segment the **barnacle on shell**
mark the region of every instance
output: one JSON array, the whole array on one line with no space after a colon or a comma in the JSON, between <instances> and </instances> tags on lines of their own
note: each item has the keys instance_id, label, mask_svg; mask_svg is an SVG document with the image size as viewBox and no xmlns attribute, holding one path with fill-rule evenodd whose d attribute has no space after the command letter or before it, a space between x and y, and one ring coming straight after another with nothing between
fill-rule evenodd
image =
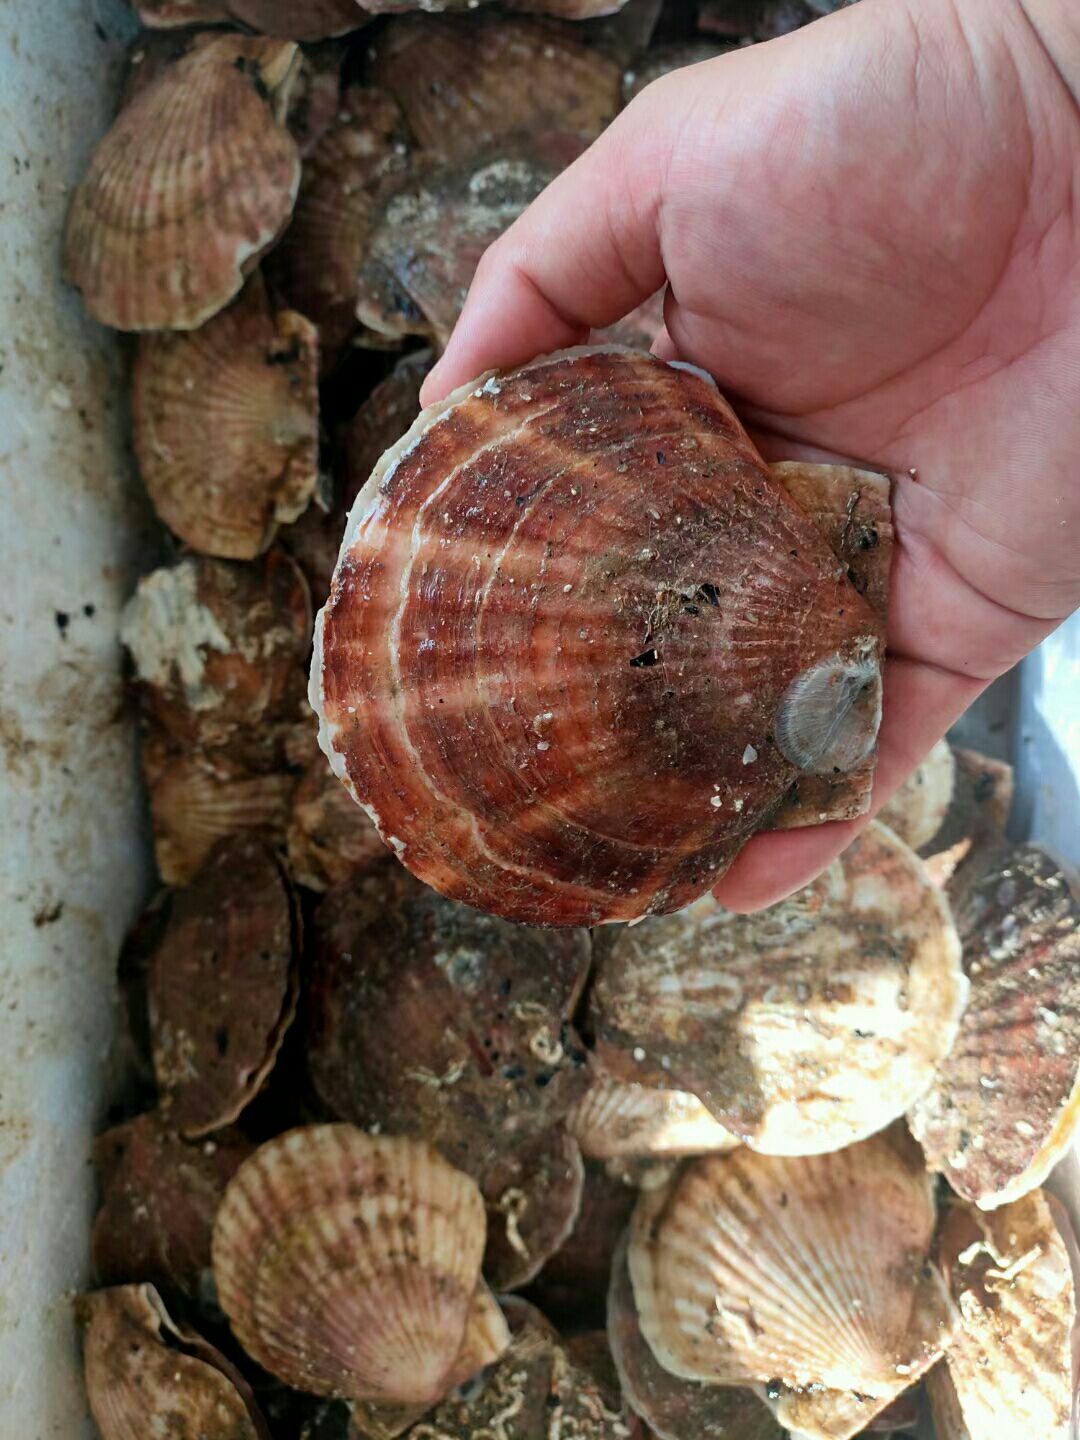
<instances>
[{"instance_id":1,"label":"barnacle on shell","mask_svg":"<svg viewBox=\"0 0 1080 1440\"><path fill-rule=\"evenodd\" d=\"M545 1263L566 1243L580 1214L585 1177L581 1152L575 1140L560 1126L494 1158L487 1168L481 1182L488 1213L488 1236L483 1269L490 1283L499 1291L521 1288L535 1278Z\"/></svg>"},{"instance_id":2,"label":"barnacle on shell","mask_svg":"<svg viewBox=\"0 0 1080 1440\"><path fill-rule=\"evenodd\" d=\"M122 330L193 329L219 311L239 292L245 277L288 222L300 177L300 159L295 142L281 124L298 49L287 41L229 34L208 37L163 72L124 109L98 147L70 203L65 232L66 272L96 319Z\"/></svg>"},{"instance_id":3,"label":"barnacle on shell","mask_svg":"<svg viewBox=\"0 0 1080 1440\"><path fill-rule=\"evenodd\" d=\"M850 695L831 686L837 713L814 704L819 737L795 715L799 677L822 666L858 668L870 693L881 650L880 625L817 530L765 468L730 410L708 378L635 352L610 347L566 352L466 387L425 413L380 463L354 507L331 597L318 624L311 694L331 762L408 867L442 893L523 922L588 924L677 909L708 890L800 773L776 743L779 710L813 755L826 753L836 732L852 735ZM861 759L872 739L874 708L859 702L867 742L842 752Z\"/></svg>"},{"instance_id":4,"label":"barnacle on shell","mask_svg":"<svg viewBox=\"0 0 1080 1440\"><path fill-rule=\"evenodd\" d=\"M1016 1199L1041 1184L1055 1163L1070 1147L1080 1121L1080 910L1069 880L1048 855L1034 846L998 847L960 869L951 893L971 991L955 1044L939 1064L932 1087L915 1103L909 1120L932 1168L941 1171L958 1194L988 1209Z\"/></svg>"},{"instance_id":5,"label":"barnacle on shell","mask_svg":"<svg viewBox=\"0 0 1080 1440\"><path fill-rule=\"evenodd\" d=\"M134 441L141 476L157 512L174 533L196 550L222 558L251 559L267 549L280 524L296 520L308 505L318 478L317 342L314 326L295 311L271 312L261 277L255 276L234 303L193 333L143 335L136 355L132 401Z\"/></svg>"},{"instance_id":6,"label":"barnacle on shell","mask_svg":"<svg viewBox=\"0 0 1080 1440\"><path fill-rule=\"evenodd\" d=\"M249 1386L237 1368L196 1333L172 1320L152 1284L116 1287L79 1297L76 1310L84 1326L83 1357L87 1397L102 1440L140 1440L159 1435L179 1440L271 1440Z\"/></svg>"},{"instance_id":7,"label":"barnacle on shell","mask_svg":"<svg viewBox=\"0 0 1080 1440\"><path fill-rule=\"evenodd\" d=\"M484 1203L474 1183L423 1142L370 1136L348 1125L322 1125L291 1131L263 1145L235 1174L219 1210L213 1235L213 1264L220 1302L245 1350L266 1369L294 1387L323 1395L391 1403L433 1403L465 1377L456 1366L473 1314L485 1237ZM481 1332L493 1342L499 1341L485 1294L480 1297ZM482 1354L470 1339L470 1363L489 1364L499 1352Z\"/></svg>"}]
</instances>

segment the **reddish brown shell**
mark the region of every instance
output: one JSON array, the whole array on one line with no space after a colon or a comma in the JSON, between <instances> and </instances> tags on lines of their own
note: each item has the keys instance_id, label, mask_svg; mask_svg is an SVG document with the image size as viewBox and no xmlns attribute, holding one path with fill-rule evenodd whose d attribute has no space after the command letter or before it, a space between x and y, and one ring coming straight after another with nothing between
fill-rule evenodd
<instances>
[{"instance_id":1,"label":"reddish brown shell","mask_svg":"<svg viewBox=\"0 0 1080 1440\"><path fill-rule=\"evenodd\" d=\"M167 1293L178 1290L192 1299L198 1296L202 1277L209 1272L212 1224L228 1180L253 1148L238 1132L226 1131L198 1144L188 1144L169 1129L160 1113L150 1112L102 1134L95 1142L94 1156L102 1179L103 1199L92 1230L91 1253L97 1282L109 1285L146 1279Z\"/></svg>"},{"instance_id":2,"label":"reddish brown shell","mask_svg":"<svg viewBox=\"0 0 1080 1440\"><path fill-rule=\"evenodd\" d=\"M208 749L228 746L231 758L258 763L267 761L277 747L279 727L294 722L303 696L303 665L310 646L311 610L309 593L301 572L288 555L275 550L257 565L243 566L192 555L141 578L121 617L121 639L131 653L144 714L155 730L180 746Z\"/></svg>"},{"instance_id":3,"label":"reddish brown shell","mask_svg":"<svg viewBox=\"0 0 1080 1440\"><path fill-rule=\"evenodd\" d=\"M287 837L289 866L297 883L319 892L383 865L390 856L373 824L357 811L357 807L319 754L301 778L294 791Z\"/></svg>"},{"instance_id":4,"label":"reddish brown shell","mask_svg":"<svg viewBox=\"0 0 1080 1440\"><path fill-rule=\"evenodd\" d=\"M141 476L160 518L193 549L223 558L252 559L269 547L279 524L295 521L308 505L318 478L318 360L315 328L295 311L271 312L260 277L252 277L239 299L196 332L143 336L135 360L132 405L135 447Z\"/></svg>"},{"instance_id":5,"label":"reddish brown shell","mask_svg":"<svg viewBox=\"0 0 1080 1440\"><path fill-rule=\"evenodd\" d=\"M545 1263L530 1292L546 1313L575 1326L591 1323L602 1324L615 1246L629 1219L636 1200L636 1191L617 1177L610 1176L600 1162L586 1160L580 1210L572 1231L558 1251Z\"/></svg>"},{"instance_id":6,"label":"reddish brown shell","mask_svg":"<svg viewBox=\"0 0 1080 1440\"><path fill-rule=\"evenodd\" d=\"M297 41L311 42L342 35L359 28L368 22L369 16L356 0L228 0L232 19L263 33Z\"/></svg>"},{"instance_id":7,"label":"reddish brown shell","mask_svg":"<svg viewBox=\"0 0 1080 1440\"><path fill-rule=\"evenodd\" d=\"M584 931L558 933L523 929L443 899L416 883L404 868L392 866L331 891L317 912L315 945L308 976L308 1060L316 1091L334 1114L362 1125L425 1137L479 1180L507 1145L517 1145L550 1129L586 1087L585 1055L569 1022L589 972L590 942Z\"/></svg>"},{"instance_id":8,"label":"reddish brown shell","mask_svg":"<svg viewBox=\"0 0 1080 1440\"><path fill-rule=\"evenodd\" d=\"M558 136L546 154L531 144L493 156L471 157L451 167L433 158L379 206L371 226L356 293L356 316L369 331L386 344L415 334L444 346L458 318L481 255L583 146L575 140L568 146Z\"/></svg>"},{"instance_id":9,"label":"reddish brown shell","mask_svg":"<svg viewBox=\"0 0 1080 1440\"><path fill-rule=\"evenodd\" d=\"M172 1440L269 1440L269 1433L246 1380L228 1360L193 1331L172 1321L152 1284L122 1286L79 1297L76 1308L84 1326L83 1357L87 1397L102 1440L146 1440L150 1436L167 1436Z\"/></svg>"},{"instance_id":10,"label":"reddish brown shell","mask_svg":"<svg viewBox=\"0 0 1080 1440\"><path fill-rule=\"evenodd\" d=\"M508 138L536 141L545 136L568 136L590 143L614 117L620 106L618 66L600 52L589 48L571 31L536 20L491 13L458 16L406 16L391 22L374 43L374 82L394 95L402 108L418 148L450 162L469 158Z\"/></svg>"},{"instance_id":11,"label":"reddish brown shell","mask_svg":"<svg viewBox=\"0 0 1080 1440\"><path fill-rule=\"evenodd\" d=\"M676 1377L662 1368L642 1334L627 1263L627 1240L624 1235L615 1251L607 1302L608 1337L622 1390L630 1406L648 1425L656 1440L687 1440L691 1437L712 1440L782 1440L788 1433L781 1428L761 1399L749 1388L711 1385Z\"/></svg>"},{"instance_id":12,"label":"reddish brown shell","mask_svg":"<svg viewBox=\"0 0 1080 1440\"><path fill-rule=\"evenodd\" d=\"M960 945L945 902L914 854L884 827L872 822L812 884L766 910L747 916L732 915L707 896L679 914L624 929L600 963L591 1001L598 1059L618 1080L673 1085L697 1095L726 1130L763 1153L802 1155L840 1148L877 1131L899 1117L933 1082L936 1068L954 1044L969 986L961 968Z\"/></svg>"},{"instance_id":13,"label":"reddish brown shell","mask_svg":"<svg viewBox=\"0 0 1080 1440\"><path fill-rule=\"evenodd\" d=\"M142 768L149 795L155 857L162 880L169 885L187 885L218 841L236 834L256 832L270 840L285 840L297 777L283 769L254 770L221 751L197 751L173 748L159 737L145 736L141 748Z\"/></svg>"},{"instance_id":14,"label":"reddish brown shell","mask_svg":"<svg viewBox=\"0 0 1080 1440\"><path fill-rule=\"evenodd\" d=\"M324 367L334 364L356 328L357 279L364 257L378 197L409 165L402 118L396 103L381 91L352 88L345 93L337 121L322 136L307 155L292 222L268 262L266 272L287 303L311 319L318 328Z\"/></svg>"},{"instance_id":15,"label":"reddish brown shell","mask_svg":"<svg viewBox=\"0 0 1080 1440\"><path fill-rule=\"evenodd\" d=\"M1015 1199L1038 1186L1070 1145L1080 1123L1080 907L1066 877L1046 854L1032 846L1001 848L959 872L952 899L972 991L955 1046L940 1065L933 1086L911 1112L911 1127L933 1168L942 1171L956 1192L987 1209Z\"/></svg>"},{"instance_id":16,"label":"reddish brown shell","mask_svg":"<svg viewBox=\"0 0 1080 1440\"><path fill-rule=\"evenodd\" d=\"M534 1279L548 1259L568 1240L580 1213L584 1183L584 1166L578 1145L562 1126L496 1157L480 1183L487 1204L488 1236L483 1270L491 1285L499 1291L518 1289Z\"/></svg>"},{"instance_id":17,"label":"reddish brown shell","mask_svg":"<svg viewBox=\"0 0 1080 1440\"><path fill-rule=\"evenodd\" d=\"M281 232L291 212L300 178L300 160L296 145L281 123L297 47L285 41L234 35L211 36L173 64L125 108L98 147L69 207L65 236L66 270L94 318L122 330L194 329L223 307L239 292L245 276Z\"/></svg>"},{"instance_id":18,"label":"reddish brown shell","mask_svg":"<svg viewBox=\"0 0 1080 1440\"><path fill-rule=\"evenodd\" d=\"M151 966L148 991L155 1071L169 1122L188 1138L203 1135L235 1120L265 1082L297 1008L298 982L296 959L299 918L289 888L270 850L256 838L239 836L218 843L186 890L177 894Z\"/></svg>"},{"instance_id":19,"label":"reddish brown shell","mask_svg":"<svg viewBox=\"0 0 1080 1440\"><path fill-rule=\"evenodd\" d=\"M556 924L592 923L678 909L708 889L787 790L799 770L859 764L876 739L876 717L867 710L854 731L847 721L880 684L880 626L814 527L770 475L711 380L633 351L573 350L467 387L425 413L376 470L354 507L330 601L320 617L311 693L326 754L408 867L441 892L521 922Z\"/></svg>"}]
</instances>

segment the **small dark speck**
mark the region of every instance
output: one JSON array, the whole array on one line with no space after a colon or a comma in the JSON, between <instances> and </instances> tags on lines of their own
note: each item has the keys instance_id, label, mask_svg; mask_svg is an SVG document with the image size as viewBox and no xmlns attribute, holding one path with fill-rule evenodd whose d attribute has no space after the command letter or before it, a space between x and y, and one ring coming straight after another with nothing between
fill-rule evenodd
<instances>
[{"instance_id":1,"label":"small dark speck","mask_svg":"<svg viewBox=\"0 0 1080 1440\"><path fill-rule=\"evenodd\" d=\"M550 1083L553 1078L553 1074L547 1071L543 1071L536 1074L534 1082L538 1088L544 1088Z\"/></svg>"},{"instance_id":2,"label":"small dark speck","mask_svg":"<svg viewBox=\"0 0 1080 1440\"><path fill-rule=\"evenodd\" d=\"M526 1073L525 1068L519 1064L512 1064L504 1067L501 1073L504 1078L512 1081L520 1079L524 1077Z\"/></svg>"},{"instance_id":3,"label":"small dark speck","mask_svg":"<svg viewBox=\"0 0 1080 1440\"><path fill-rule=\"evenodd\" d=\"M511 978L507 976L500 980L498 987L498 991L499 995L504 997L510 994L512 983Z\"/></svg>"},{"instance_id":4,"label":"small dark speck","mask_svg":"<svg viewBox=\"0 0 1080 1440\"><path fill-rule=\"evenodd\" d=\"M856 1037L860 1039L865 1039L872 1038L874 1032L866 1030L860 1029L856 1027L853 1032Z\"/></svg>"},{"instance_id":5,"label":"small dark speck","mask_svg":"<svg viewBox=\"0 0 1080 1440\"><path fill-rule=\"evenodd\" d=\"M656 451L656 459L658 463L662 465L666 464L666 458L664 452L660 451Z\"/></svg>"},{"instance_id":6,"label":"small dark speck","mask_svg":"<svg viewBox=\"0 0 1080 1440\"><path fill-rule=\"evenodd\" d=\"M103 43L108 41L108 33L99 21L95 21L93 28L98 39Z\"/></svg>"},{"instance_id":7,"label":"small dark speck","mask_svg":"<svg viewBox=\"0 0 1080 1440\"><path fill-rule=\"evenodd\" d=\"M91 619L96 613L96 606L92 603L86 603L82 608L84 616Z\"/></svg>"},{"instance_id":8,"label":"small dark speck","mask_svg":"<svg viewBox=\"0 0 1080 1440\"><path fill-rule=\"evenodd\" d=\"M57 902L56 904L38 909L33 916L33 923L36 928L41 928L59 920L63 913L63 902Z\"/></svg>"},{"instance_id":9,"label":"small dark speck","mask_svg":"<svg viewBox=\"0 0 1080 1440\"><path fill-rule=\"evenodd\" d=\"M630 659L629 663L632 668L645 668L654 666L658 663L659 657L656 649L652 648Z\"/></svg>"},{"instance_id":10,"label":"small dark speck","mask_svg":"<svg viewBox=\"0 0 1080 1440\"><path fill-rule=\"evenodd\" d=\"M792 558L798 558L798 553L796 549L792 549L789 553Z\"/></svg>"},{"instance_id":11,"label":"small dark speck","mask_svg":"<svg viewBox=\"0 0 1080 1440\"><path fill-rule=\"evenodd\" d=\"M766 1393L769 1399L774 1401L779 1399L783 1388L782 1381L775 1379L767 1382L766 1387Z\"/></svg>"},{"instance_id":12,"label":"small dark speck","mask_svg":"<svg viewBox=\"0 0 1080 1440\"><path fill-rule=\"evenodd\" d=\"M68 612L58 609L55 613L55 622L58 630L62 636L66 633L71 618Z\"/></svg>"},{"instance_id":13,"label":"small dark speck","mask_svg":"<svg viewBox=\"0 0 1080 1440\"><path fill-rule=\"evenodd\" d=\"M781 1208L787 1208L789 1202L787 1193L782 1191L779 1201Z\"/></svg>"},{"instance_id":14,"label":"small dark speck","mask_svg":"<svg viewBox=\"0 0 1080 1440\"><path fill-rule=\"evenodd\" d=\"M215 1038L215 1044L218 1055L224 1057L228 1049L229 1041L229 1035L226 1027L221 1027L216 1031Z\"/></svg>"}]
</instances>

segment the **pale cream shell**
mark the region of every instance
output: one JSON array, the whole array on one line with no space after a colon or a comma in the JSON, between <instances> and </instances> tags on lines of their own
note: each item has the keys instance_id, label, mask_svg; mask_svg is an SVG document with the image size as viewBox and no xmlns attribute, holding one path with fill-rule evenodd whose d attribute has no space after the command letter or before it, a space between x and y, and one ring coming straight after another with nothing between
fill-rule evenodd
<instances>
[{"instance_id":1,"label":"pale cream shell","mask_svg":"<svg viewBox=\"0 0 1080 1440\"><path fill-rule=\"evenodd\" d=\"M719 1123L752 1147L768 1154L811 1154L840 1148L885 1127L926 1091L954 1042L969 988L960 962L960 946L944 897L932 886L920 860L885 827L873 822L813 884L760 914L734 917L708 896L671 917L651 918L621 933L600 966L592 1001L599 1060L622 1079L665 1077L670 1083L699 1095Z\"/></svg>"},{"instance_id":2,"label":"pale cream shell","mask_svg":"<svg viewBox=\"0 0 1080 1440\"><path fill-rule=\"evenodd\" d=\"M940 830L951 803L956 781L956 763L953 750L943 738L927 754L879 814L879 819L889 827L914 850L919 850L933 840Z\"/></svg>"},{"instance_id":3,"label":"pale cream shell","mask_svg":"<svg viewBox=\"0 0 1080 1440\"><path fill-rule=\"evenodd\" d=\"M740 1141L716 1121L698 1098L687 1091L656 1089L642 1085L617 1082L599 1073L588 1092L573 1108L567 1117L567 1127L587 1157L602 1160L655 1156L673 1158L713 1152L724 1152L737 1147Z\"/></svg>"},{"instance_id":4,"label":"pale cream shell","mask_svg":"<svg viewBox=\"0 0 1080 1440\"><path fill-rule=\"evenodd\" d=\"M395 1403L436 1402L451 1384L473 1306L485 1240L484 1203L473 1181L449 1165L429 1145L411 1140L373 1137L349 1125L323 1125L294 1130L267 1143L241 1167L227 1189L214 1229L213 1262L220 1302L246 1351L288 1385L318 1394Z\"/></svg>"},{"instance_id":5,"label":"pale cream shell","mask_svg":"<svg viewBox=\"0 0 1080 1440\"><path fill-rule=\"evenodd\" d=\"M895 1130L839 1152L797 1160L759 1156L745 1149L689 1161L666 1188L642 1194L632 1221L628 1260L642 1331L661 1365L681 1378L731 1384L816 1385L880 1397L882 1408L937 1352L927 1341L926 1308L938 1318L940 1289L924 1278L936 1217L932 1183L912 1142Z\"/></svg>"}]
</instances>

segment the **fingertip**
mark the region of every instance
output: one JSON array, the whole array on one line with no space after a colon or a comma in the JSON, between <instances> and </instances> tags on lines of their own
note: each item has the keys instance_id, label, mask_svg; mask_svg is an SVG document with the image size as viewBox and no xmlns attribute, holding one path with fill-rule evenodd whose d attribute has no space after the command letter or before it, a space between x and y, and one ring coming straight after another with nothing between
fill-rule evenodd
<instances>
[{"instance_id":1,"label":"fingertip","mask_svg":"<svg viewBox=\"0 0 1080 1440\"><path fill-rule=\"evenodd\" d=\"M713 889L712 894L725 908L740 914L756 912L778 902L809 883L848 846L869 820L867 816L855 820L829 823L792 831L760 833L751 838L727 872Z\"/></svg>"}]
</instances>

